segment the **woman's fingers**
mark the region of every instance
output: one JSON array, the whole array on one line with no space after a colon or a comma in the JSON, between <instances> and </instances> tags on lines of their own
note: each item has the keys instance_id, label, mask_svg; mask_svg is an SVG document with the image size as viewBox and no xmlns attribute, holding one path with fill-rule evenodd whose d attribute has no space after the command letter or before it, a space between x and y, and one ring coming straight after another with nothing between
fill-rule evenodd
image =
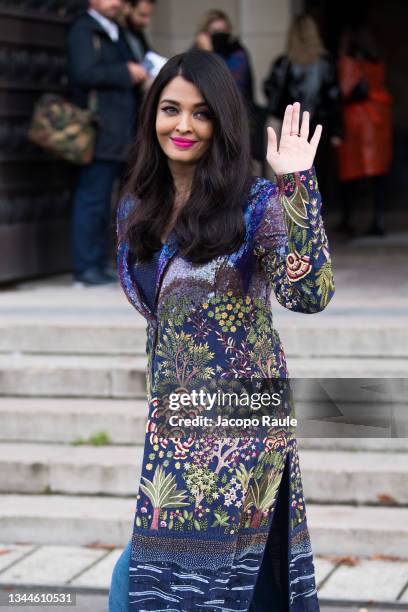
<instances>
[{"instance_id":1,"label":"woman's fingers","mask_svg":"<svg viewBox=\"0 0 408 612\"><path fill-rule=\"evenodd\" d=\"M295 102L293 106L292 120L291 123L291 134L294 135L298 135L299 133L299 128L300 108L300 104L299 102Z\"/></svg>"},{"instance_id":2,"label":"woman's fingers","mask_svg":"<svg viewBox=\"0 0 408 612\"><path fill-rule=\"evenodd\" d=\"M310 141L310 143L316 151L321 135L322 131L322 125L320 124L318 124L315 129L314 133Z\"/></svg>"},{"instance_id":3,"label":"woman's fingers","mask_svg":"<svg viewBox=\"0 0 408 612\"><path fill-rule=\"evenodd\" d=\"M293 106L289 104L286 108L283 120L281 134L282 136L291 134L291 126L292 120Z\"/></svg>"},{"instance_id":4,"label":"woman's fingers","mask_svg":"<svg viewBox=\"0 0 408 612\"><path fill-rule=\"evenodd\" d=\"M304 111L303 113L301 126L300 131L300 136L305 139L307 140L309 136L309 125L310 115L308 111Z\"/></svg>"},{"instance_id":5,"label":"woman's fingers","mask_svg":"<svg viewBox=\"0 0 408 612\"><path fill-rule=\"evenodd\" d=\"M277 136L274 129L270 126L267 127L268 139L268 153L276 154L277 152Z\"/></svg>"}]
</instances>

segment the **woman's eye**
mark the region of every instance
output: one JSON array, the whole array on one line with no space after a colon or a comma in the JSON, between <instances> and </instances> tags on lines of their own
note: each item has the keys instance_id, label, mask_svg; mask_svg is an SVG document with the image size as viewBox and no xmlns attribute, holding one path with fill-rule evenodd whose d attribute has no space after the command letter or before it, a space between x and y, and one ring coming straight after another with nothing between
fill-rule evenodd
<instances>
[{"instance_id":1,"label":"woman's eye","mask_svg":"<svg viewBox=\"0 0 408 612\"><path fill-rule=\"evenodd\" d=\"M162 110L163 111L168 114L175 114L173 113L178 111L177 110L175 107L171 106L165 106L167 107L163 107Z\"/></svg>"},{"instance_id":2,"label":"woman's eye","mask_svg":"<svg viewBox=\"0 0 408 612\"><path fill-rule=\"evenodd\" d=\"M210 120L211 117L209 112L207 111L199 111L196 113L199 118L207 120Z\"/></svg>"}]
</instances>

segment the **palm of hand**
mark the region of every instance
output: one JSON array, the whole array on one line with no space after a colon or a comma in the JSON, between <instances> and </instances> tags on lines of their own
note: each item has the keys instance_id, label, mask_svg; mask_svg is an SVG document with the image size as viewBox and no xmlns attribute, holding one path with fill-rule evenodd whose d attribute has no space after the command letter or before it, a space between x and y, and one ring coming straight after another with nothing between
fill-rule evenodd
<instances>
[{"instance_id":1,"label":"palm of hand","mask_svg":"<svg viewBox=\"0 0 408 612\"><path fill-rule=\"evenodd\" d=\"M276 133L272 127L268 127L268 137L267 160L275 174L279 175L308 169L312 166L322 131L322 126L318 125L310 141L308 141L309 133L309 114L306 110L303 114L302 122L299 130L300 105L297 101L293 106L289 104L286 108L282 126L279 148Z\"/></svg>"}]
</instances>

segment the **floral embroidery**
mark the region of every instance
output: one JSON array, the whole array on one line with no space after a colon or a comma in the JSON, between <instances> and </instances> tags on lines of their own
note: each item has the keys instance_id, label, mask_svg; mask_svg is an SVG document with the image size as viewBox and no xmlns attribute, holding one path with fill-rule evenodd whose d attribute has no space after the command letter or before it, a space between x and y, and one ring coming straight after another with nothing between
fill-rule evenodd
<instances>
[{"instance_id":1,"label":"floral embroidery","mask_svg":"<svg viewBox=\"0 0 408 612\"><path fill-rule=\"evenodd\" d=\"M300 256L296 251L293 253L289 253L286 259L287 271L287 275L290 281L297 281L303 278L312 270L312 266L310 263L310 258L308 255L304 255Z\"/></svg>"}]
</instances>

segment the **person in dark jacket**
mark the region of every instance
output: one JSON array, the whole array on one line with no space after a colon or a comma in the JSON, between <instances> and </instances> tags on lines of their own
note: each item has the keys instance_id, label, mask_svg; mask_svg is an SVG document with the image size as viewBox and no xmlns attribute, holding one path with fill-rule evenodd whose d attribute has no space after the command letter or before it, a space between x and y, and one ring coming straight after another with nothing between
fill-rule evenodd
<instances>
[{"instance_id":1,"label":"person in dark jacket","mask_svg":"<svg viewBox=\"0 0 408 612\"><path fill-rule=\"evenodd\" d=\"M310 122L313 130L317 124L324 124L326 128L316 160L316 165L320 172L320 188L326 201L333 199L333 181L335 177L335 167L333 149L340 146L343 132L340 91L337 78L335 62L324 46L317 23L310 15L304 14L295 18L288 32L286 53L278 57L273 63L268 77L264 82L264 92L267 99L269 114L281 119L288 104L299 101L304 109L310 113Z\"/></svg>"},{"instance_id":2,"label":"person in dark jacket","mask_svg":"<svg viewBox=\"0 0 408 612\"><path fill-rule=\"evenodd\" d=\"M93 161L89 165L81 167L73 198L72 225L72 243L75 280L90 285L106 284L116 279L115 273L109 270L109 233L112 191L116 179L121 175L130 145L134 137L140 86L147 77L145 69L136 62L122 29L115 20L122 4L121 0L89 0L89 10L75 20L68 32L69 76L72 102L84 108L95 98L98 121L98 128Z\"/></svg>"},{"instance_id":3,"label":"person in dark jacket","mask_svg":"<svg viewBox=\"0 0 408 612\"><path fill-rule=\"evenodd\" d=\"M141 63L145 55L152 48L145 34L145 30L149 25L155 9L155 0L125 0L124 5L124 10L123 15L126 28L126 37L130 47L136 60Z\"/></svg>"},{"instance_id":4,"label":"person in dark jacket","mask_svg":"<svg viewBox=\"0 0 408 612\"><path fill-rule=\"evenodd\" d=\"M273 62L270 73L264 84L264 92L267 99L269 112L281 119L286 106L295 100L300 101L303 107L310 113L311 124L325 123L328 134L331 138L341 138L342 134L341 107L340 93L336 73L336 65L324 46L316 23L310 15L305 14L297 17L289 29L286 54L280 56Z\"/></svg>"}]
</instances>

